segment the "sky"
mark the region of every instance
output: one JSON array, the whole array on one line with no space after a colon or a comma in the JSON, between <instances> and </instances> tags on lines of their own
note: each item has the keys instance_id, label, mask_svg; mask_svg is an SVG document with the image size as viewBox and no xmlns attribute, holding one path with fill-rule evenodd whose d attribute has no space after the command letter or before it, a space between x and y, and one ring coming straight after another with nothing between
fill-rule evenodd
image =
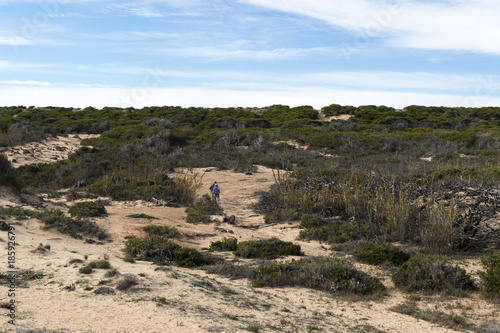
<instances>
[{"instance_id":1,"label":"sky","mask_svg":"<svg viewBox=\"0 0 500 333\"><path fill-rule=\"evenodd\" d=\"M331 104L352 105L383 105L400 108L410 105L478 107L500 105L500 0L158 0L0 0L0 105L87 107L119 106L140 108L146 106L261 107L277 104L293 106L310 105L318 109Z\"/></svg>"}]
</instances>

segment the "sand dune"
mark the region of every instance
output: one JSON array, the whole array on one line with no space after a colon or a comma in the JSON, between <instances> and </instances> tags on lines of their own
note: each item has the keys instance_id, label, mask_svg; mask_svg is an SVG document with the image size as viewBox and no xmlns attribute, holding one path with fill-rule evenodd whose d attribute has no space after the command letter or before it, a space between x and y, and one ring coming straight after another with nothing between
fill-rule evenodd
<instances>
[{"instance_id":1,"label":"sand dune","mask_svg":"<svg viewBox=\"0 0 500 333\"><path fill-rule=\"evenodd\" d=\"M454 332L449 329L391 311L390 307L407 301L408 296L395 289L386 270L363 265L359 267L382 279L388 289L386 298L376 301L355 301L322 292L300 288L253 288L247 280L232 280L198 270L167 266L160 267L149 262L139 261L132 263L123 261L124 236L141 235L143 227L153 221L127 217L132 214L146 214L157 218L153 223L178 227L183 235L179 244L200 249L207 248L211 242L230 235L242 240L275 237L300 244L306 255L338 255L319 242L298 240L298 221L276 225L266 225L262 216L252 211L250 205L257 199L256 192L265 191L274 183L272 169L260 166L257 171L250 175L210 169L179 170L178 174L193 172L203 176L203 185L198 194L208 194L208 186L216 180L221 186L221 204L228 215L236 215L235 223L196 225L186 223L184 208L160 207L151 202L137 201L125 202L109 201L107 217L96 218L95 222L110 233L111 239L103 244L90 244L52 230L43 230L41 222L35 219L15 220L9 217L4 220L14 223L16 235L16 264L18 269L43 272L44 276L16 289L16 327L7 323L8 310L1 307L0 312L4 316L0 324L0 330L12 332L38 329L60 332L275 332ZM421 305L437 310L460 314L467 313L483 320L495 320L498 310L475 295L462 299L425 296ZM87 262L105 257L120 274L113 277L105 277L106 270L97 270L89 276L78 272L84 263L70 262L73 258ZM54 159L50 154L53 149L40 151L40 156L23 152L32 148L18 147L8 151L9 158L16 159L15 165ZM0 206L20 206L23 201L21 195L5 188L0 188ZM140 283L129 291L119 291L114 288L124 274L134 274ZM77 148L78 137L51 141L54 146L66 147L65 153ZM46 202L66 211L68 205L64 200L44 198ZM99 287L111 287L115 291L111 294L95 294ZM477 275L477 265L464 261L466 268ZM0 285L2 300L7 299L8 286ZM50 245L50 251L37 251L38 244ZM0 237L5 252L7 234L3 231ZM7 254L1 255L3 271L7 266ZM226 258L232 258L232 254L226 253ZM50 145L46 142L38 147ZM63 156L59 150L55 155Z\"/></svg>"}]
</instances>

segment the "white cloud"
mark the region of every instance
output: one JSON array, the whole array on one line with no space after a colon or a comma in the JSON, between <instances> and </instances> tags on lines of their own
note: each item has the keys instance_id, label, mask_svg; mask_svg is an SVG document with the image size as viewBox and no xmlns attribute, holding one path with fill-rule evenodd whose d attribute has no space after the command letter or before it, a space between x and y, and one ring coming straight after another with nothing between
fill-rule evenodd
<instances>
[{"instance_id":1,"label":"white cloud","mask_svg":"<svg viewBox=\"0 0 500 333\"><path fill-rule=\"evenodd\" d=\"M491 0L460 0L438 1L433 2L413 0L380 0L376 1L358 0L345 1L336 0L238 0L242 2L321 20L333 26L351 31L355 38L386 38L391 45L400 47L424 49L469 51L496 54L500 54L500 44L495 42L500 39L500 21L497 17L500 10L500 2Z\"/></svg>"},{"instance_id":2,"label":"white cloud","mask_svg":"<svg viewBox=\"0 0 500 333\"><path fill-rule=\"evenodd\" d=\"M33 81L23 81L15 80L11 80L9 81L0 81L0 84L14 85L29 86L35 86L48 87L53 85L49 82Z\"/></svg>"}]
</instances>

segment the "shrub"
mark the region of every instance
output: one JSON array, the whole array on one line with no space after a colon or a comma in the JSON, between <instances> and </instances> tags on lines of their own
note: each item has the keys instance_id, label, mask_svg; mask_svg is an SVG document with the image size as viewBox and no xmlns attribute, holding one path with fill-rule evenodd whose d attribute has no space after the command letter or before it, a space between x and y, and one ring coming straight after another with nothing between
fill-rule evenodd
<instances>
[{"instance_id":1,"label":"shrub","mask_svg":"<svg viewBox=\"0 0 500 333\"><path fill-rule=\"evenodd\" d=\"M121 280L117 283L116 289L121 291L125 291L138 284L139 282L138 278L134 275L130 274L125 274Z\"/></svg>"},{"instance_id":2,"label":"shrub","mask_svg":"<svg viewBox=\"0 0 500 333\"><path fill-rule=\"evenodd\" d=\"M194 267L214 264L217 260L212 257L190 248L184 248L176 244L169 240L160 237L152 238L143 238L131 237L126 242L126 251L133 257L137 256L142 259L146 260L150 260L158 262L175 262L182 267Z\"/></svg>"},{"instance_id":3,"label":"shrub","mask_svg":"<svg viewBox=\"0 0 500 333\"><path fill-rule=\"evenodd\" d=\"M500 296L500 251L496 251L487 254L481 257L481 262L483 266L486 271L480 273L480 277L487 293L497 297Z\"/></svg>"},{"instance_id":4,"label":"shrub","mask_svg":"<svg viewBox=\"0 0 500 333\"><path fill-rule=\"evenodd\" d=\"M107 260L95 260L97 261L93 261L88 264L89 267L97 269L110 269L111 267L111 265L109 261Z\"/></svg>"},{"instance_id":5,"label":"shrub","mask_svg":"<svg viewBox=\"0 0 500 333\"><path fill-rule=\"evenodd\" d=\"M298 220L299 216L298 212L294 209L283 209L279 208L271 212L265 214L264 219L265 223L269 224L274 223L278 223L286 221L294 220Z\"/></svg>"},{"instance_id":6,"label":"shrub","mask_svg":"<svg viewBox=\"0 0 500 333\"><path fill-rule=\"evenodd\" d=\"M90 217L96 217L104 215L107 213L103 203L100 201L87 201L81 202L76 203L71 207L69 208L68 213L73 217L83 218Z\"/></svg>"},{"instance_id":7,"label":"shrub","mask_svg":"<svg viewBox=\"0 0 500 333\"><path fill-rule=\"evenodd\" d=\"M215 215L222 214L223 210L222 209L217 202L212 201L209 197L205 197L200 201L198 201L195 205L191 206L186 209L187 216L186 218L186 222L191 223L210 223L213 221L210 215Z\"/></svg>"},{"instance_id":8,"label":"shrub","mask_svg":"<svg viewBox=\"0 0 500 333\"><path fill-rule=\"evenodd\" d=\"M300 245L294 244L290 242L285 242L275 238L260 240L256 240L241 242L237 245L237 250L235 251L235 255L244 258L274 258L278 256L291 255L295 255L300 256L304 255L301 249Z\"/></svg>"},{"instance_id":9,"label":"shrub","mask_svg":"<svg viewBox=\"0 0 500 333\"><path fill-rule=\"evenodd\" d=\"M306 229L314 228L318 228L320 227L328 224L328 220L324 219L322 215L318 214L305 214L301 216L301 220L300 227Z\"/></svg>"},{"instance_id":10,"label":"shrub","mask_svg":"<svg viewBox=\"0 0 500 333\"><path fill-rule=\"evenodd\" d=\"M221 240L217 241L211 243L209 247L211 251L236 251L237 249L237 239L233 237L229 238L225 238Z\"/></svg>"},{"instance_id":11,"label":"shrub","mask_svg":"<svg viewBox=\"0 0 500 333\"><path fill-rule=\"evenodd\" d=\"M149 237L157 237L172 238L176 238L180 237L180 233L177 229L176 227L157 225L156 225L151 224L144 227L144 231L148 234Z\"/></svg>"},{"instance_id":12,"label":"shrub","mask_svg":"<svg viewBox=\"0 0 500 333\"><path fill-rule=\"evenodd\" d=\"M79 269L79 272L83 274L88 274L92 273L93 270L92 267L88 266L84 266Z\"/></svg>"},{"instance_id":13,"label":"shrub","mask_svg":"<svg viewBox=\"0 0 500 333\"><path fill-rule=\"evenodd\" d=\"M4 154L0 154L0 186L12 185L17 186L17 178L15 169L12 166L10 162Z\"/></svg>"},{"instance_id":14,"label":"shrub","mask_svg":"<svg viewBox=\"0 0 500 333\"><path fill-rule=\"evenodd\" d=\"M142 213L138 214L133 214L126 216L128 217L133 218L137 218L152 219L150 220L154 219L158 219L158 218Z\"/></svg>"},{"instance_id":15,"label":"shrub","mask_svg":"<svg viewBox=\"0 0 500 333\"><path fill-rule=\"evenodd\" d=\"M393 274L392 279L397 288L398 287L410 291L420 291L418 290L443 292L453 294L464 290L471 289L475 286L472 278L462 269L457 266L451 266L443 257L436 255L425 255L421 254L413 257L406 262Z\"/></svg>"},{"instance_id":16,"label":"shrub","mask_svg":"<svg viewBox=\"0 0 500 333\"><path fill-rule=\"evenodd\" d=\"M375 245L369 246L355 252L354 255L359 261L370 264L376 265L380 265L385 262L389 262L396 266L401 266L402 264L410 259L410 255L402 250L398 247L392 247L386 244L377 244Z\"/></svg>"},{"instance_id":17,"label":"shrub","mask_svg":"<svg viewBox=\"0 0 500 333\"><path fill-rule=\"evenodd\" d=\"M300 286L334 293L341 292L360 294L370 294L378 290L385 290L384 285L376 278L372 277L365 273L357 270L348 263L335 258L319 257L315 257L284 263L273 263L255 270L252 284L257 287L267 286L271 287L290 286Z\"/></svg>"},{"instance_id":18,"label":"shrub","mask_svg":"<svg viewBox=\"0 0 500 333\"><path fill-rule=\"evenodd\" d=\"M115 294L115 292L113 288L107 287L100 287L93 292L96 294L104 294L102 295L111 294Z\"/></svg>"}]
</instances>

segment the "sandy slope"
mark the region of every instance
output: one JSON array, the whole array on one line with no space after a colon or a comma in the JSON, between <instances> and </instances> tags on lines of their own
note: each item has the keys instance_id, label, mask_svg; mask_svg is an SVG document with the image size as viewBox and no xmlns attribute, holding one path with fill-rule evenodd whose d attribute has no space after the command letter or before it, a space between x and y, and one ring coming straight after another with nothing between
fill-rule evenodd
<instances>
[{"instance_id":1,"label":"sandy slope","mask_svg":"<svg viewBox=\"0 0 500 333\"><path fill-rule=\"evenodd\" d=\"M127 202L112 202L106 207L109 216L94 220L111 234L111 240L100 245L87 243L50 230L41 230L41 222L34 219L19 220L5 219L16 227L16 263L18 268L43 272L44 278L28 282L27 288L16 288L17 327L10 326L4 316L0 323L0 331L19 331L38 328L66 332L247 332L258 324L261 332L313 332L319 330L326 332L452 332L452 330L390 311L389 307L405 302L405 296L394 288L385 271L360 264L362 269L382 278L388 288L387 296L378 301L354 301L321 292L299 288L253 288L247 280L232 280L198 270L185 269L172 266L160 267L147 262L126 263L123 259L124 237L128 235L140 235L142 227L149 223L176 226L184 235L180 241L182 245L200 249L207 248L211 242L231 235L240 240L275 237L299 243L306 255L337 255L318 242L305 242L297 240L299 230L296 222L277 225L265 225L262 216L253 212L248 206L257 199L256 192L267 190L274 183L272 170L261 166L253 175L238 174L228 171L197 169L186 171L203 175L203 185L198 195L207 194L209 185L216 179L221 187L221 203L227 215L236 215L236 224L193 225L184 222L184 208L159 207L151 203L139 201ZM424 297L419 306L447 312L470 316L482 321L497 318L498 310L474 295L470 298L460 299L436 297ZM78 273L82 263L69 264L70 259L80 259L87 262L106 257L121 275L113 277L104 277L106 270L97 270L89 275ZM139 278L139 285L126 292L115 290L115 294L98 295L93 292L101 286L115 287L124 274L133 274ZM17 194L5 189L0 189L0 204L17 206L22 200ZM4 273L6 265L6 232L1 232L0 237L5 253L0 256ZM153 221L126 217L135 213L143 213L159 219ZM54 199L53 204L65 210L70 203ZM1 301L6 300L8 286L0 285ZM50 246L50 251L43 252L35 251L40 243ZM463 264L469 271L478 269L472 262ZM9 311L1 308L0 313L5 316ZM226 253L226 258L232 258L232 254Z\"/></svg>"}]
</instances>

